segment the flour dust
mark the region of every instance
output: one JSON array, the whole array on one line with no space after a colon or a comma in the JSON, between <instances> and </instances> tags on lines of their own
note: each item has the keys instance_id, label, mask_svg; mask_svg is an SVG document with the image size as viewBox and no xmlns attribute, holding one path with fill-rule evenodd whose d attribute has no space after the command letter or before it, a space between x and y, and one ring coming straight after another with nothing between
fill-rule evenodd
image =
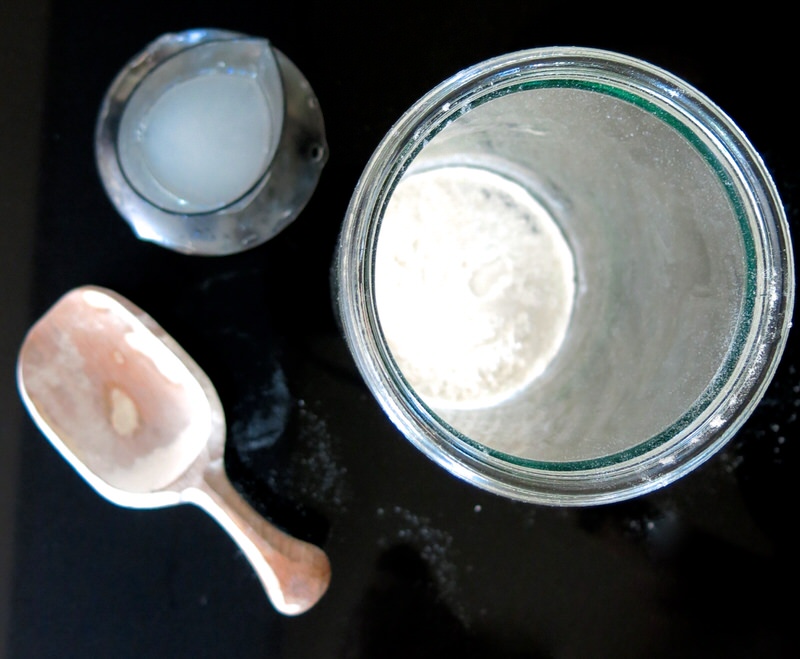
<instances>
[{"instance_id":1,"label":"flour dust","mask_svg":"<svg viewBox=\"0 0 800 659\"><path fill-rule=\"evenodd\" d=\"M562 233L546 209L522 186L501 175L476 167L445 166L408 175L400 181L389 201L380 230L375 267L376 297L381 327L400 370L417 393L435 409L466 409L487 407L507 398L537 379L557 353L567 332L575 294L575 268L572 253Z\"/></svg>"}]
</instances>

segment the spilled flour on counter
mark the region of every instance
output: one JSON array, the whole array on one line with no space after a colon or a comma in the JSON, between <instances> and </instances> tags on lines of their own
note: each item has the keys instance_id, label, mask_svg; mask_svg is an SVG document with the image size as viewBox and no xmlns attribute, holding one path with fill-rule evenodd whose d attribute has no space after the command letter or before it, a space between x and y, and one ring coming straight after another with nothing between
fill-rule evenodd
<instances>
[{"instance_id":1,"label":"spilled flour on counter","mask_svg":"<svg viewBox=\"0 0 800 659\"><path fill-rule=\"evenodd\" d=\"M493 405L520 390L541 374L563 344L575 296L575 272L572 254L565 238L545 208L522 186L489 170L463 166L447 166L408 175L397 186L387 206L380 231L375 267L376 298L380 324L400 370L417 392L433 408L475 408Z\"/></svg>"},{"instance_id":2,"label":"spilled flour on counter","mask_svg":"<svg viewBox=\"0 0 800 659\"><path fill-rule=\"evenodd\" d=\"M430 518L397 505L384 508L380 507L376 512L378 525L387 532L378 539L378 546L385 552L396 546L410 546L430 572L430 576L439 596L456 606L461 599L459 591L459 573L452 534L435 526Z\"/></svg>"}]
</instances>

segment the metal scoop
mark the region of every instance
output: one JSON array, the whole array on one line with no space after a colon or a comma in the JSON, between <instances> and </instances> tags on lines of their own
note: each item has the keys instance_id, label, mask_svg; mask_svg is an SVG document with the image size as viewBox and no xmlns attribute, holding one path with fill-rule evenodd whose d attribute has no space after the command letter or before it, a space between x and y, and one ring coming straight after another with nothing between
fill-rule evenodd
<instances>
[{"instance_id":1,"label":"metal scoop","mask_svg":"<svg viewBox=\"0 0 800 659\"><path fill-rule=\"evenodd\" d=\"M274 607L283 614L294 615L307 611L322 597L330 581L330 564L324 552L314 545L289 536L262 518L231 485L224 468L225 416L218 395L205 373L151 317L116 292L88 285L68 292L30 329L21 347L17 368L18 389L30 415L56 449L100 495L119 505L134 508L153 508L185 503L197 504L221 524L249 559Z\"/></svg>"}]
</instances>

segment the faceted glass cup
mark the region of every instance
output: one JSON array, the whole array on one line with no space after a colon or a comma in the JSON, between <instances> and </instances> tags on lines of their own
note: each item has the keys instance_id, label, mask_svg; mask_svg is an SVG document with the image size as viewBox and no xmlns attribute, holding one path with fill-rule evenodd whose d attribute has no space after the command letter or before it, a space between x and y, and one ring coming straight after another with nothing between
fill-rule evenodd
<instances>
[{"instance_id":1,"label":"faceted glass cup","mask_svg":"<svg viewBox=\"0 0 800 659\"><path fill-rule=\"evenodd\" d=\"M162 35L129 61L112 82L102 102L95 130L95 158L102 183L113 205L139 238L181 253L199 255L226 255L251 249L274 237L296 219L311 198L329 154L321 108L309 83L293 63L265 39L217 29L196 29Z\"/></svg>"}]
</instances>

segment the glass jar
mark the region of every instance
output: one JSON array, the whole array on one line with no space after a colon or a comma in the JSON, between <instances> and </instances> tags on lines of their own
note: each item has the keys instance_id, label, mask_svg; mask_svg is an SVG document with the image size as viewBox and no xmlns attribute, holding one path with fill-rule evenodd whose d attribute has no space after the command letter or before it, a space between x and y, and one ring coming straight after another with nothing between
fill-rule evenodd
<instances>
[{"instance_id":1,"label":"glass jar","mask_svg":"<svg viewBox=\"0 0 800 659\"><path fill-rule=\"evenodd\" d=\"M341 231L333 271L334 296L345 338L366 384L393 423L412 444L451 473L479 487L515 499L551 505L589 505L627 499L663 487L698 466L722 448L752 412L770 382L786 342L794 296L794 270L788 226L778 192L759 155L738 127L706 96L672 74L636 58L596 49L556 46L506 54L461 71L426 94L399 119L373 153L354 191Z\"/></svg>"}]
</instances>

